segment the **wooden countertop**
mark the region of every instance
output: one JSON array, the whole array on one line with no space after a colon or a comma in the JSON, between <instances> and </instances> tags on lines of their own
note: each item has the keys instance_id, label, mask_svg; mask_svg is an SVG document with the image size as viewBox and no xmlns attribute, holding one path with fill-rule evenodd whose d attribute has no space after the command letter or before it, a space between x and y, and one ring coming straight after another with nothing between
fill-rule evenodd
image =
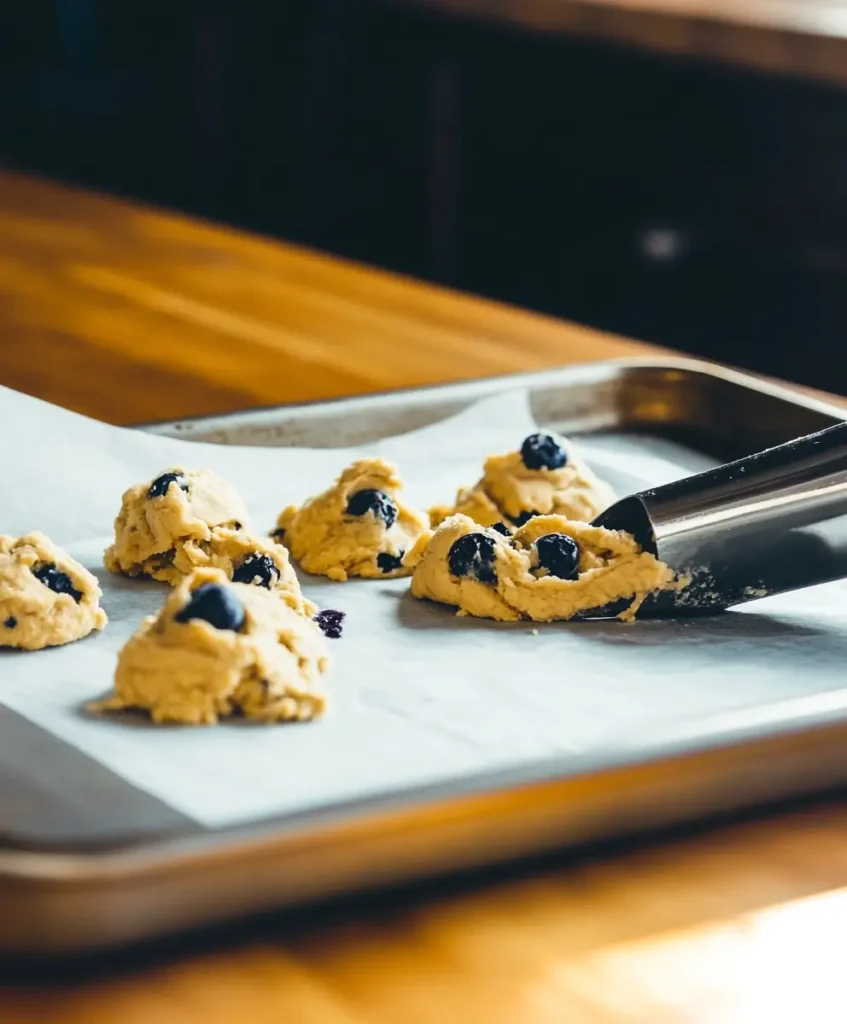
<instances>
[{"instance_id":1,"label":"wooden countertop","mask_svg":"<svg viewBox=\"0 0 847 1024\"><path fill-rule=\"evenodd\" d=\"M509 1024L560 1022L718 1022L843 1021L847 1016L840 966L847 921L847 805L838 801L596 857L561 862L487 881L439 887L437 894L381 900L300 926L277 922L169 946L156 956L128 957L84 971L75 966L59 975L0 964L0 1024L61 1024L269 1022L283 1020L298 1024L415 1024L459 1020ZM0 177L0 381L98 416L126 422L649 351L646 347L161 213L10 176Z\"/></svg>"},{"instance_id":2,"label":"wooden countertop","mask_svg":"<svg viewBox=\"0 0 847 1024\"><path fill-rule=\"evenodd\" d=\"M2 383L114 423L128 423L446 381L644 352L637 343L344 263L289 246L83 192L71 192L15 175L0 174L0 323L2 327Z\"/></svg>"},{"instance_id":3,"label":"wooden countertop","mask_svg":"<svg viewBox=\"0 0 847 1024\"><path fill-rule=\"evenodd\" d=\"M847 82L847 2L843 0L404 0L419 6L438 8L452 14L502 22L537 31L561 33L589 38L607 39L673 55L700 57L739 65L770 73L796 75L842 84Z\"/></svg>"}]
</instances>

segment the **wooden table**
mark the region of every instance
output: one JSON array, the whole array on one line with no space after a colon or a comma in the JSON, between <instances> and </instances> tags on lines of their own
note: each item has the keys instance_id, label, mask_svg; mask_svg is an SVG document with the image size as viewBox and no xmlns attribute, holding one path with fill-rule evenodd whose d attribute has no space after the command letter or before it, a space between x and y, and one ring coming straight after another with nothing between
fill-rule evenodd
<instances>
[{"instance_id":1,"label":"wooden table","mask_svg":"<svg viewBox=\"0 0 847 1024\"><path fill-rule=\"evenodd\" d=\"M0 304L2 383L112 422L127 423L452 380L644 352L636 343L432 288L290 247L81 192L72 193L9 174L0 175Z\"/></svg>"},{"instance_id":2,"label":"wooden table","mask_svg":"<svg viewBox=\"0 0 847 1024\"><path fill-rule=\"evenodd\" d=\"M847 2L843 0L404 0L418 6L438 8L449 13L502 22L532 30L611 40L673 55L702 57L749 67L769 73L798 75L842 84L847 82Z\"/></svg>"},{"instance_id":3,"label":"wooden table","mask_svg":"<svg viewBox=\"0 0 847 1024\"><path fill-rule=\"evenodd\" d=\"M847 927L847 805L832 802L598 857L548 863L543 867L409 897L380 900L305 924L275 922L169 947L156 957L129 958L54 975L0 965L0 1024L289 1022L296 1024L427 1024L437 1022L700 1022L844 1021L847 1009L841 974ZM643 346L168 215L8 176L0 177L0 381L89 413L122 422L366 390L651 350Z\"/></svg>"}]
</instances>

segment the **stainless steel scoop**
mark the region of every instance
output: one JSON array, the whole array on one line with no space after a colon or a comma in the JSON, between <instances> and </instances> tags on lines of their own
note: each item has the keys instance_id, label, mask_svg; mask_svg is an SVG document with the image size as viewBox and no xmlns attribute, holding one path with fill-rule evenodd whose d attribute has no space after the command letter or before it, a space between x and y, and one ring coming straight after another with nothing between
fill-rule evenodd
<instances>
[{"instance_id":1,"label":"stainless steel scoop","mask_svg":"<svg viewBox=\"0 0 847 1024\"><path fill-rule=\"evenodd\" d=\"M660 594L644 603L638 617L677 616L713 612L758 598L847 577L847 422L664 486L640 492L615 503L594 521L594 525L631 532L642 546L678 572L691 577L691 584L680 592ZM611 606L595 614L615 614Z\"/></svg>"}]
</instances>

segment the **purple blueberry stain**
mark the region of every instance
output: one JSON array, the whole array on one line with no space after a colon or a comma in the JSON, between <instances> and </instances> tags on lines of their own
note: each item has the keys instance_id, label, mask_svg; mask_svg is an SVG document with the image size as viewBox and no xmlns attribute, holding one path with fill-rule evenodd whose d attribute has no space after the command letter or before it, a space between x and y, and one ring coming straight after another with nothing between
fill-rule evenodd
<instances>
[{"instance_id":1,"label":"purple blueberry stain","mask_svg":"<svg viewBox=\"0 0 847 1024\"><path fill-rule=\"evenodd\" d=\"M314 620L327 638L337 639L342 637L343 623L346 616L345 612L333 609L325 609L320 611L314 616Z\"/></svg>"}]
</instances>

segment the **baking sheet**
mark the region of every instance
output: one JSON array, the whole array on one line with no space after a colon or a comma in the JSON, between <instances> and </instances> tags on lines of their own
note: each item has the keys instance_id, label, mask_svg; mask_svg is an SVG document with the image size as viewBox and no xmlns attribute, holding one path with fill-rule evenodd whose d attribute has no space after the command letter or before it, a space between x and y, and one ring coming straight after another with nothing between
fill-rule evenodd
<instances>
[{"instance_id":1,"label":"baking sheet","mask_svg":"<svg viewBox=\"0 0 847 1024\"><path fill-rule=\"evenodd\" d=\"M673 622L549 624L534 633L532 624L497 624L457 618L448 609L411 600L404 580L336 584L302 576L305 592L320 605L348 612L344 639L329 642L335 664L326 682L332 701L326 718L312 725L272 727L234 722L212 729L151 726L142 716L97 719L84 714L84 704L108 690L117 651L144 615L156 611L168 590L163 584L115 578L102 570L102 556L124 488L173 464L212 467L239 487L260 528L270 528L280 507L323 488L342 467L360 454L379 454L400 464L409 486L409 498L422 506L450 497L458 485L475 481L485 454L514 447L534 427L526 394L517 392L485 400L446 422L360 449L247 449L185 442L107 426L0 388L0 463L4 466L0 530L13 534L41 528L99 576L111 622L104 633L66 647L30 655L0 650L0 702L83 751L132 783L204 826L221 827L460 777L471 772L513 768L553 756L618 754L628 746L648 747L653 733L666 741L676 722L683 732L698 717L840 687L847 648L847 588L841 583L764 600L712 619ZM621 493L663 483L712 464L706 458L669 441L646 437L596 436L580 439L580 447L594 467Z\"/></svg>"}]
</instances>

